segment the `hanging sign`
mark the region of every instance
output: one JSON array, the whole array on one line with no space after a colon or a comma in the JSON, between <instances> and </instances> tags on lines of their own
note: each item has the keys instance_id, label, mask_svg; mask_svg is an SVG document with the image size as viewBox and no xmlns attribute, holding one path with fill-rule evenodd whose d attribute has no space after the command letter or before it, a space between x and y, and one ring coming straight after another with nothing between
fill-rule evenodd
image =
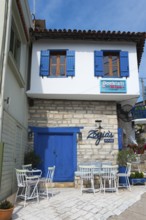
<instances>
[{"instance_id":1,"label":"hanging sign","mask_svg":"<svg viewBox=\"0 0 146 220\"><path fill-rule=\"evenodd\" d=\"M125 93L127 92L126 85L126 81L124 80L101 80L100 83L100 92L103 93Z\"/></svg>"},{"instance_id":2,"label":"hanging sign","mask_svg":"<svg viewBox=\"0 0 146 220\"><path fill-rule=\"evenodd\" d=\"M96 139L95 144L96 145L98 145L99 144L101 139L104 139L104 142L107 143L113 143L114 141L113 137L114 137L113 133L109 131L107 132L103 131L105 132L101 132L101 130L97 129L93 130L91 130L87 133L89 133L87 137L87 139L89 138Z\"/></svg>"}]
</instances>

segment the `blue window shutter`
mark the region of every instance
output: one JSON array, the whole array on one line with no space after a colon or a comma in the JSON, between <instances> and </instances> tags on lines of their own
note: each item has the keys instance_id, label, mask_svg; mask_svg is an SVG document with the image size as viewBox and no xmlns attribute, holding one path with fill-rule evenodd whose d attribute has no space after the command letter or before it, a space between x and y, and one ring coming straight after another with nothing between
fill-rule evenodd
<instances>
[{"instance_id":1,"label":"blue window shutter","mask_svg":"<svg viewBox=\"0 0 146 220\"><path fill-rule=\"evenodd\" d=\"M123 146L123 129L122 128L118 128L118 146L119 150L122 150Z\"/></svg>"},{"instance_id":2,"label":"blue window shutter","mask_svg":"<svg viewBox=\"0 0 146 220\"><path fill-rule=\"evenodd\" d=\"M75 51L67 50L66 55L66 75L69 76L75 76Z\"/></svg>"},{"instance_id":3,"label":"blue window shutter","mask_svg":"<svg viewBox=\"0 0 146 220\"><path fill-rule=\"evenodd\" d=\"M49 65L50 59L49 60L50 56L50 51L48 50L44 50L46 51L41 51L40 64L40 76L48 76L49 74L49 69L50 63Z\"/></svg>"},{"instance_id":4,"label":"blue window shutter","mask_svg":"<svg viewBox=\"0 0 146 220\"><path fill-rule=\"evenodd\" d=\"M99 77L99 76L103 77L104 76L103 65L103 51L94 51L94 75Z\"/></svg>"},{"instance_id":5,"label":"blue window shutter","mask_svg":"<svg viewBox=\"0 0 146 220\"><path fill-rule=\"evenodd\" d=\"M123 77L129 77L129 65L128 56L128 52L126 51L120 51L120 76Z\"/></svg>"}]
</instances>

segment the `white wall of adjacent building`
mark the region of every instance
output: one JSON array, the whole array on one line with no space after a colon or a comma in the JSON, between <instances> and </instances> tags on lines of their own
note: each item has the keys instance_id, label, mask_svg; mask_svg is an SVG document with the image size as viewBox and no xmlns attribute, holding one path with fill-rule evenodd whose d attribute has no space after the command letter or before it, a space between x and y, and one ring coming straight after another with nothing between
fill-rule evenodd
<instances>
[{"instance_id":1,"label":"white wall of adjacent building","mask_svg":"<svg viewBox=\"0 0 146 220\"><path fill-rule=\"evenodd\" d=\"M6 1L5 0L1 0L0 3L0 7L1 11L0 16L0 22L1 20L0 25L0 33L3 33L4 24L5 18L5 7ZM1 51L3 38L3 34L0 34L0 53Z\"/></svg>"},{"instance_id":2,"label":"white wall of adjacent building","mask_svg":"<svg viewBox=\"0 0 146 220\"><path fill-rule=\"evenodd\" d=\"M28 107L26 94L28 69L29 49L29 43L26 38L26 37L21 21L20 15L17 6L16 1L12 1L12 4L10 11L8 9L9 23L7 29L7 38L5 46L5 62L3 66L2 72L3 76L2 83L1 109L2 113L1 118L1 142L4 146L3 155L2 168L2 172L0 175L0 185L1 183L0 192L0 200L4 199L16 191L16 173L15 168L21 168L24 158L24 153L27 146L28 115ZM18 66L13 54L10 51L10 39L12 22L12 18L15 25L16 34L19 39L21 43L20 50L21 51L19 56L20 62ZM24 18L26 22L26 28L29 34L29 29L31 26L31 16L30 14L27 0L22 0L24 1L20 1L23 12ZM3 14L4 7L7 1L4 1L0 1L0 6ZM0 37L2 34L5 29L0 29ZM3 20L2 13L1 16L1 21ZM3 9L1 6L2 2L3 2Z\"/></svg>"}]
</instances>

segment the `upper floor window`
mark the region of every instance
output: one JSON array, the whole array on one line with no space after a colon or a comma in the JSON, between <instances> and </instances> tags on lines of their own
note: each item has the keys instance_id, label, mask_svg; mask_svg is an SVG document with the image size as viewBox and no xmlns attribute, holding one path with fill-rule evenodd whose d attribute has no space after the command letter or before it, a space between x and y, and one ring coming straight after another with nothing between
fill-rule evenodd
<instances>
[{"instance_id":1,"label":"upper floor window","mask_svg":"<svg viewBox=\"0 0 146 220\"><path fill-rule=\"evenodd\" d=\"M129 75L129 69L128 52L126 51L95 51L94 54L95 73L95 76L108 77L128 77Z\"/></svg>"},{"instance_id":2,"label":"upper floor window","mask_svg":"<svg viewBox=\"0 0 146 220\"><path fill-rule=\"evenodd\" d=\"M50 51L50 76L65 76L66 74L66 51Z\"/></svg>"},{"instance_id":3,"label":"upper floor window","mask_svg":"<svg viewBox=\"0 0 146 220\"><path fill-rule=\"evenodd\" d=\"M75 53L74 51L66 50L44 50L46 51L41 51L40 62L40 76L57 77L74 76L75 74Z\"/></svg>"},{"instance_id":4,"label":"upper floor window","mask_svg":"<svg viewBox=\"0 0 146 220\"><path fill-rule=\"evenodd\" d=\"M104 72L104 76L106 77L110 77L115 76L113 77L118 77L120 76L119 59L119 53L113 52L107 52L103 53L103 58Z\"/></svg>"},{"instance_id":5,"label":"upper floor window","mask_svg":"<svg viewBox=\"0 0 146 220\"><path fill-rule=\"evenodd\" d=\"M21 43L17 36L16 30L15 29L13 25L11 29L10 44L10 50L12 53L18 67L20 66L20 59L21 47Z\"/></svg>"}]
</instances>

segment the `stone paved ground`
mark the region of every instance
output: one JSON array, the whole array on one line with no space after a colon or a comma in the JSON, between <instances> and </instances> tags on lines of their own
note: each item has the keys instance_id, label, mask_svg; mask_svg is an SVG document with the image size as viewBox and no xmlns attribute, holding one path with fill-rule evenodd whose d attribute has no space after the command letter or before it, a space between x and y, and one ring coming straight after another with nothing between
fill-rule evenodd
<instances>
[{"instance_id":1,"label":"stone paved ground","mask_svg":"<svg viewBox=\"0 0 146 220\"><path fill-rule=\"evenodd\" d=\"M141 198L140 200L139 200L123 212L118 216L113 216L108 219L109 220L126 220L124 219L129 220L146 220L146 193L144 193Z\"/></svg>"},{"instance_id":2,"label":"stone paved ground","mask_svg":"<svg viewBox=\"0 0 146 220\"><path fill-rule=\"evenodd\" d=\"M14 211L12 219L15 220L104 220L108 219L114 220L118 219L120 220L124 219L129 220L128 218L117 218L117 214L118 215L122 213L129 207L134 207L130 205L132 205L139 200L146 190L146 186L133 186L131 192L125 189L120 189L118 194L114 193L105 193L105 194L98 192L94 195L91 193L85 193L82 195L79 189L71 188L59 189L55 189L56 194L48 200L45 198L41 198L39 203L32 201L27 202L25 209L22 201L16 204ZM141 220L136 218L131 218L131 220ZM146 202L146 196L145 199Z\"/></svg>"}]
</instances>

